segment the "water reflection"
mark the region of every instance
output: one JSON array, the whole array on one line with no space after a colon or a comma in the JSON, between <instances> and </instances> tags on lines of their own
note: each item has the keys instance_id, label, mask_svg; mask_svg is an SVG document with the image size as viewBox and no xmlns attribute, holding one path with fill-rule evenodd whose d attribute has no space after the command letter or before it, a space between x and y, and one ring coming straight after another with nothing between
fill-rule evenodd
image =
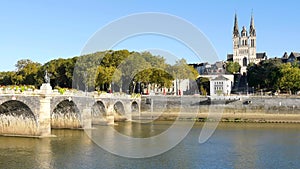
<instances>
[{"instance_id":1,"label":"water reflection","mask_svg":"<svg viewBox=\"0 0 300 169\"><path fill-rule=\"evenodd\" d=\"M160 121L144 122L134 121L132 122L121 122L117 123L117 125L113 127L114 129L115 130L121 134L132 137L137 138L147 138L159 135L165 131L170 128L170 127L173 123L173 121ZM101 126L96 126L99 127Z\"/></svg>"},{"instance_id":2,"label":"water reflection","mask_svg":"<svg viewBox=\"0 0 300 169\"><path fill-rule=\"evenodd\" d=\"M0 137L0 168L131 168L135 169L142 168L238 168L300 168L300 133L298 124L273 124L221 123L211 138L203 144L199 144L198 137L203 125L202 123L197 123L185 139L174 148L165 153L154 157L142 159L130 159L114 155L100 148L81 130L52 130L52 134L56 135L56 138L48 138L42 139L28 138ZM171 123L165 122L156 122L151 124L147 123L142 125L121 123L113 128L117 128L124 133L135 135L138 133L144 136L149 136L153 133L160 133L164 128L168 128ZM101 136L113 146L114 142L111 133L107 133ZM111 126L101 126L102 131ZM167 142L171 140L164 140Z\"/></svg>"}]
</instances>

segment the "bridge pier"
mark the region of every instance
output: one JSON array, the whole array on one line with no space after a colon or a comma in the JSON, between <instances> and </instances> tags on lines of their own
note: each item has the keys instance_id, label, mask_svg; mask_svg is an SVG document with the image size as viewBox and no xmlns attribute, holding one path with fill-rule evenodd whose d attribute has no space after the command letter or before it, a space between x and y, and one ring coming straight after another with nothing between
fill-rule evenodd
<instances>
[{"instance_id":1,"label":"bridge pier","mask_svg":"<svg viewBox=\"0 0 300 169\"><path fill-rule=\"evenodd\" d=\"M88 129L92 128L92 122L91 118L92 120L91 114L91 110L93 109L89 108L84 108L82 111L81 120L82 118L82 128L84 129Z\"/></svg>"},{"instance_id":2,"label":"bridge pier","mask_svg":"<svg viewBox=\"0 0 300 169\"><path fill-rule=\"evenodd\" d=\"M114 108L114 104L109 104L107 107L107 112L106 117L108 126L109 125L114 125L114 119L115 121L114 115L115 111Z\"/></svg>"},{"instance_id":3,"label":"bridge pier","mask_svg":"<svg viewBox=\"0 0 300 169\"><path fill-rule=\"evenodd\" d=\"M40 99L40 103L39 118L38 131L39 129L39 136L43 136L43 137L52 135L51 134L51 98L52 98L50 94L52 93L52 87L47 83L48 84L43 84L40 89L41 89L41 93L42 95Z\"/></svg>"},{"instance_id":4,"label":"bridge pier","mask_svg":"<svg viewBox=\"0 0 300 169\"><path fill-rule=\"evenodd\" d=\"M131 104L126 104L124 105L125 113L126 114L124 114L127 121L131 121L132 119L132 111Z\"/></svg>"},{"instance_id":5,"label":"bridge pier","mask_svg":"<svg viewBox=\"0 0 300 169\"><path fill-rule=\"evenodd\" d=\"M39 129L40 136L50 136L51 134L51 119L50 114L51 116L50 107L50 103L51 97L45 97L40 99L40 103L39 120L39 125L38 129Z\"/></svg>"}]
</instances>

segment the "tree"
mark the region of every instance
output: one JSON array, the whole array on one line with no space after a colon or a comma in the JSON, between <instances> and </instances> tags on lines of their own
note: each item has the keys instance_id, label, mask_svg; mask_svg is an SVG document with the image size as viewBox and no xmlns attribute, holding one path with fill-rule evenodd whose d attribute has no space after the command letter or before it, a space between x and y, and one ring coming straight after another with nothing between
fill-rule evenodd
<instances>
[{"instance_id":1,"label":"tree","mask_svg":"<svg viewBox=\"0 0 300 169\"><path fill-rule=\"evenodd\" d=\"M185 59L181 59L177 61L176 61L175 65L172 66L170 72L172 72L174 77L175 78L181 80L186 79L190 79L195 80L199 75L197 71L193 67L188 65Z\"/></svg>"},{"instance_id":2,"label":"tree","mask_svg":"<svg viewBox=\"0 0 300 169\"><path fill-rule=\"evenodd\" d=\"M76 60L77 62L78 57L72 57L74 58L67 59L63 59L61 58L52 60L43 65L40 70L38 74L38 78L36 80L40 83L42 82L43 84L44 79L43 79L46 69L50 76L50 82L52 86L53 87L58 86L64 88L70 88L72 87L73 75L73 71L75 66Z\"/></svg>"},{"instance_id":3,"label":"tree","mask_svg":"<svg viewBox=\"0 0 300 169\"><path fill-rule=\"evenodd\" d=\"M99 66L97 71L97 75L96 84L102 91L107 91L111 86L112 82L116 82L120 81L121 75L120 71L118 70L116 70L116 68L112 66L107 67Z\"/></svg>"},{"instance_id":4,"label":"tree","mask_svg":"<svg viewBox=\"0 0 300 169\"><path fill-rule=\"evenodd\" d=\"M237 73L239 72L241 67L238 62L227 62L226 65L226 71L232 74Z\"/></svg>"},{"instance_id":5,"label":"tree","mask_svg":"<svg viewBox=\"0 0 300 169\"><path fill-rule=\"evenodd\" d=\"M28 67L28 65L33 63L35 63L28 59L20 59L22 60L18 60L16 64L15 65L16 69L17 67L17 71L21 71L22 70L26 67Z\"/></svg>"},{"instance_id":6,"label":"tree","mask_svg":"<svg viewBox=\"0 0 300 169\"><path fill-rule=\"evenodd\" d=\"M7 71L9 72L0 72L0 85L12 85L13 83L13 77L15 76L15 72L11 71Z\"/></svg>"},{"instance_id":7,"label":"tree","mask_svg":"<svg viewBox=\"0 0 300 169\"><path fill-rule=\"evenodd\" d=\"M180 86L181 81L185 79L195 80L197 79L199 75L197 71L191 66L187 65L187 63L185 59L179 59L181 60L177 60L175 64L172 66L170 68L169 72L172 72L172 75L175 80L176 80L176 85L178 80L178 85ZM175 92L179 94L180 92L177 86L177 91Z\"/></svg>"},{"instance_id":8,"label":"tree","mask_svg":"<svg viewBox=\"0 0 300 169\"><path fill-rule=\"evenodd\" d=\"M52 87L58 86L64 88L75 88L81 90L85 90L86 88L91 92L96 86L103 91L111 88L113 84L118 86L125 91L129 89L133 91L135 87L132 82L140 83L142 87L151 84L155 84L152 86L165 87L170 87L175 76L174 72L176 72L176 78L187 79L195 79L198 75L197 71L193 68L188 66L185 60L180 60L173 66L166 64L165 58L162 56L155 56L148 52L130 52L127 50L121 50L117 51L109 50L85 55L68 59L62 59L62 58L51 60L43 65L32 61L28 59L19 60L16 65L16 71L8 72L0 72L0 84L5 85L13 84L20 85L25 84L39 86L43 83L46 69L50 76L50 82Z\"/></svg>"},{"instance_id":9,"label":"tree","mask_svg":"<svg viewBox=\"0 0 300 169\"><path fill-rule=\"evenodd\" d=\"M19 60L15 66L17 67L17 70L12 79L14 84L32 85L36 85L36 77L39 70L41 66L41 64L36 62L34 62L28 59L22 59L24 60Z\"/></svg>"},{"instance_id":10,"label":"tree","mask_svg":"<svg viewBox=\"0 0 300 169\"><path fill-rule=\"evenodd\" d=\"M140 53L136 52L134 53L133 53L120 64L118 68L122 73L122 80L123 86L124 91L128 90L134 92L135 90L135 83L138 82L144 82L148 81L149 77L149 75L146 70L150 69L151 67L151 65L142 57ZM127 86L130 89L126 89Z\"/></svg>"},{"instance_id":11,"label":"tree","mask_svg":"<svg viewBox=\"0 0 300 169\"><path fill-rule=\"evenodd\" d=\"M281 75L280 72L280 68L282 64L281 60L277 59L270 59L272 60L267 60L263 61L258 64L254 64L252 63L248 65L247 70L247 75L249 86L258 88L259 89L273 90L275 91L279 88L278 83L278 81Z\"/></svg>"},{"instance_id":12,"label":"tree","mask_svg":"<svg viewBox=\"0 0 300 169\"><path fill-rule=\"evenodd\" d=\"M300 70L298 67L294 67L289 63L282 65L280 70L281 76L280 80L279 81L279 85L280 89L287 91L290 93L295 93L300 90Z\"/></svg>"},{"instance_id":13,"label":"tree","mask_svg":"<svg viewBox=\"0 0 300 169\"><path fill-rule=\"evenodd\" d=\"M115 90L115 86L114 85L120 86L119 87L119 91L122 92L122 82L121 78L122 76L122 72L118 69L115 68L112 78L112 85L113 91Z\"/></svg>"},{"instance_id":14,"label":"tree","mask_svg":"<svg viewBox=\"0 0 300 169\"><path fill-rule=\"evenodd\" d=\"M201 77L197 79L197 83L200 88L200 94L202 95L206 95L210 93L210 81L209 79L204 77Z\"/></svg>"}]
</instances>

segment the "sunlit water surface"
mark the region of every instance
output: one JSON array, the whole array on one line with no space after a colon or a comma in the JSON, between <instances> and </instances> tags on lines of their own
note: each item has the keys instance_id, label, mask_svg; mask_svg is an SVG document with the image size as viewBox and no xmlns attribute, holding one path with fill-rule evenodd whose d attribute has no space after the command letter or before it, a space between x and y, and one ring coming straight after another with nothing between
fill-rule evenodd
<instances>
[{"instance_id":1,"label":"sunlit water surface","mask_svg":"<svg viewBox=\"0 0 300 169\"><path fill-rule=\"evenodd\" d=\"M134 159L126 158L111 154L98 146L88 137L84 131L76 130L52 130L52 133L58 137L41 139L29 138L0 137L0 168L55 168L59 169L64 168L131 168L135 169L174 168L274 168L300 168L300 124L267 124L245 123L221 123L211 138L205 144L199 144L198 138L204 123L196 123L185 139L174 148L167 152L154 157L142 159ZM116 130L126 135L131 135L135 137L148 137L160 133L169 128L172 122L159 122L143 124L125 122L115 126ZM101 129L111 126L95 126Z\"/></svg>"}]
</instances>

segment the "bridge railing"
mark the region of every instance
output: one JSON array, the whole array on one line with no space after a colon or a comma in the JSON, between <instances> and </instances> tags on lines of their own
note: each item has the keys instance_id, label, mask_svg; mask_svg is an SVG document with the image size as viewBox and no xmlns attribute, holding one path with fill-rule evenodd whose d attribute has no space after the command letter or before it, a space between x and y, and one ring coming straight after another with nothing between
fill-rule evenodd
<instances>
[{"instance_id":1,"label":"bridge railing","mask_svg":"<svg viewBox=\"0 0 300 169\"><path fill-rule=\"evenodd\" d=\"M66 90L62 93L60 92L56 89L55 89L51 91L53 92L48 93L48 95L53 96L77 96L98 98L111 98L130 99L138 99L138 97L130 95L123 93L110 93L102 92L100 93L96 91L94 92L86 92L77 90L69 89L71 90ZM0 95L20 95L33 96L37 96L42 94L42 91L37 89L36 90L28 89L24 91L7 88L0 88Z\"/></svg>"},{"instance_id":2,"label":"bridge railing","mask_svg":"<svg viewBox=\"0 0 300 169\"><path fill-rule=\"evenodd\" d=\"M27 95L37 95L41 92L38 90L36 90L28 89L24 91L18 90L7 88L0 88L0 94L2 95L4 94L13 95L11 94L16 95L20 94Z\"/></svg>"},{"instance_id":3,"label":"bridge railing","mask_svg":"<svg viewBox=\"0 0 300 169\"><path fill-rule=\"evenodd\" d=\"M76 90L71 89L69 90L65 90L63 93L59 92L56 88L49 93L48 94L48 95L55 96L80 96L85 97L104 98L116 98L114 97L123 98L132 98L132 96L124 93L103 93L105 92L100 93L96 91L94 92L87 92ZM42 93L42 91L38 89L34 90L30 89L24 91L7 88L0 88L0 95L41 95Z\"/></svg>"}]
</instances>

